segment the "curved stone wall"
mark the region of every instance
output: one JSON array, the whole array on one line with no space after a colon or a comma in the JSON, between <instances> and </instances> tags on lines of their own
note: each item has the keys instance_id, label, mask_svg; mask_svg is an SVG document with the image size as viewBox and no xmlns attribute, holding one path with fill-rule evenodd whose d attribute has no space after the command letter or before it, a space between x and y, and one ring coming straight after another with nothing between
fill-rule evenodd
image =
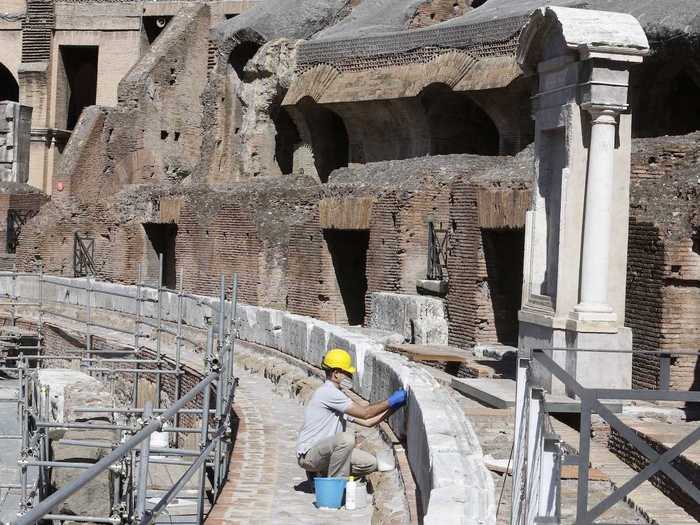
<instances>
[{"instance_id":1,"label":"curved stone wall","mask_svg":"<svg viewBox=\"0 0 700 525\"><path fill-rule=\"evenodd\" d=\"M441 386L427 370L399 355L386 351L380 339L369 337L355 330L276 310L239 304L236 317L239 339L278 350L313 366L318 366L325 351L335 346L347 349L353 356L358 368L354 390L370 402L384 399L396 388L403 386L409 390L409 401L406 409L396 413L389 422L395 434L405 441L408 459L418 487L426 525L440 523L495 524L495 493L493 481L484 464L481 447L471 424L450 396L448 390ZM45 276L41 284L37 276L21 275L14 280L6 274L0 274L0 293L21 298L21 302L36 301L39 297L51 308L51 303L87 307L89 294L77 287L87 287L87 280ZM91 307L132 315L136 313L135 286L91 281ZM219 308L219 300L209 297L188 295L182 299L183 320L189 327L202 329L217 321L210 316ZM165 291L162 295L162 319L166 322L176 322L178 299L176 293ZM143 287L142 315L156 319L158 290ZM120 296L108 295L103 292L116 293Z\"/></svg>"}]
</instances>

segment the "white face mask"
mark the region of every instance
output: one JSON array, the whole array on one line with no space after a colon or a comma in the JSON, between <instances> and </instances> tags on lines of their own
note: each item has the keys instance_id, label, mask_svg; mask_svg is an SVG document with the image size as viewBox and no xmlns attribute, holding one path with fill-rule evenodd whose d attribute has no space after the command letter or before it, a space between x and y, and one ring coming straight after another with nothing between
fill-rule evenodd
<instances>
[{"instance_id":1,"label":"white face mask","mask_svg":"<svg viewBox=\"0 0 700 525\"><path fill-rule=\"evenodd\" d=\"M353 388L353 381L350 379L346 377L341 380L341 387L350 390Z\"/></svg>"}]
</instances>

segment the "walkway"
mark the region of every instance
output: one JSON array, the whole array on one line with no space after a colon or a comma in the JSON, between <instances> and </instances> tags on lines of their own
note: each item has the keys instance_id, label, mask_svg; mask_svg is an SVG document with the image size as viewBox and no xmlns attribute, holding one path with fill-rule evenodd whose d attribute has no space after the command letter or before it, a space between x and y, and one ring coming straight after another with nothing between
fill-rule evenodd
<instances>
[{"instance_id":1,"label":"walkway","mask_svg":"<svg viewBox=\"0 0 700 525\"><path fill-rule=\"evenodd\" d=\"M355 511L317 509L314 505L314 494L304 491L307 485L305 472L296 464L295 453L296 435L304 408L297 402L275 393L272 384L266 379L238 369L237 374L241 380L236 395L234 408L241 420L233 454L229 479L216 505L207 520L207 525L223 525L246 524L265 525L338 523L343 524L369 524L371 520L371 508Z\"/></svg>"}]
</instances>

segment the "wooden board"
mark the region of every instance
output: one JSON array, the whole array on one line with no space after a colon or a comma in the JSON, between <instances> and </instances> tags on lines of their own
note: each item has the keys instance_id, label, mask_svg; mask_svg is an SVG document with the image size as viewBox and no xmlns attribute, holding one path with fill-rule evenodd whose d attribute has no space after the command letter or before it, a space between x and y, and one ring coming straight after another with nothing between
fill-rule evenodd
<instances>
[{"instance_id":1,"label":"wooden board","mask_svg":"<svg viewBox=\"0 0 700 525\"><path fill-rule=\"evenodd\" d=\"M561 479L566 480L578 480L578 467L574 465L565 465L561 467ZM598 469L594 468L590 468L588 474L589 481L609 481L608 476L603 472Z\"/></svg>"},{"instance_id":2,"label":"wooden board","mask_svg":"<svg viewBox=\"0 0 700 525\"><path fill-rule=\"evenodd\" d=\"M424 345L402 344L394 344L385 346L387 350L404 355L409 358L409 360L418 362L422 361L437 362L449 362L466 363L468 358L467 351L454 347L446 345Z\"/></svg>"}]
</instances>

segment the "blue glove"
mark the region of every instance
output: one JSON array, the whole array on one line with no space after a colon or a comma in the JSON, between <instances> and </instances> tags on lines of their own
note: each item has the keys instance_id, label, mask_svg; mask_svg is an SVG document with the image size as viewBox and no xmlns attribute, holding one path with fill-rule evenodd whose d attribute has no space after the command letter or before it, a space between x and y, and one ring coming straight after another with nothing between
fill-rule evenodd
<instances>
[{"instance_id":1,"label":"blue glove","mask_svg":"<svg viewBox=\"0 0 700 525\"><path fill-rule=\"evenodd\" d=\"M406 402L407 395L406 391L402 388L401 388L392 393L391 396L387 399L388 405L389 403L390 408L394 409L403 406Z\"/></svg>"}]
</instances>

